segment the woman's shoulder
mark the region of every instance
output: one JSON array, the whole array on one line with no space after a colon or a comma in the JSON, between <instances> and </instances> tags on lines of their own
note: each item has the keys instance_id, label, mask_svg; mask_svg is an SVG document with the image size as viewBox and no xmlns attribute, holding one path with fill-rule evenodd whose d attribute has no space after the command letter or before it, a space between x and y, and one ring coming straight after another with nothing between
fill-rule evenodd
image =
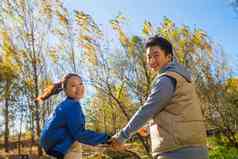
<instances>
[{"instance_id":1,"label":"woman's shoulder","mask_svg":"<svg viewBox=\"0 0 238 159\"><path fill-rule=\"evenodd\" d=\"M64 109L70 109L71 107L75 107L75 105L80 105L80 103L79 102L68 97L67 97L64 99L65 100L60 103L60 107L62 107Z\"/></svg>"}]
</instances>

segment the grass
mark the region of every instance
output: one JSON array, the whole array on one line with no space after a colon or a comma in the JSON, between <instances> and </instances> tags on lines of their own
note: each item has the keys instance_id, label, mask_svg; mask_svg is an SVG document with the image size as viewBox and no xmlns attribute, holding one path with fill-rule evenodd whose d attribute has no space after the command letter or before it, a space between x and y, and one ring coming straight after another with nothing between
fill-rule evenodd
<instances>
[{"instance_id":1,"label":"grass","mask_svg":"<svg viewBox=\"0 0 238 159\"><path fill-rule=\"evenodd\" d=\"M233 147L229 146L228 145L225 139L224 138L220 138L210 137L208 138L209 152L209 159L238 159L238 148Z\"/></svg>"}]
</instances>

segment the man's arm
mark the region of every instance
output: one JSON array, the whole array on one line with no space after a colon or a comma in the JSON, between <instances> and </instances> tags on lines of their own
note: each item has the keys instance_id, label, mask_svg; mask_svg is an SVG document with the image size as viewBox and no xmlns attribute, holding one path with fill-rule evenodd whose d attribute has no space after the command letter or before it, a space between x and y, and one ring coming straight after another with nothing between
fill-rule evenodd
<instances>
[{"instance_id":1,"label":"man's arm","mask_svg":"<svg viewBox=\"0 0 238 159\"><path fill-rule=\"evenodd\" d=\"M161 111L167 104L171 99L174 94L176 87L176 81L173 77L163 76L158 79L158 80L154 85L146 101L143 106L139 108L139 109L133 116L125 127L117 134L112 137L117 140L120 144L124 142L132 135L137 132L138 129L144 126L146 122L150 120L153 116Z\"/></svg>"}]
</instances>

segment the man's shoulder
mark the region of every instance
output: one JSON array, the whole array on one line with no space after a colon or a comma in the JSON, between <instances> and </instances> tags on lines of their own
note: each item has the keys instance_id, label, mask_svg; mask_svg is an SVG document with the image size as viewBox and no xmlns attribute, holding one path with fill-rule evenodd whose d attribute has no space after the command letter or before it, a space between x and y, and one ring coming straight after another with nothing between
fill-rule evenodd
<instances>
[{"instance_id":1,"label":"man's shoulder","mask_svg":"<svg viewBox=\"0 0 238 159\"><path fill-rule=\"evenodd\" d=\"M173 77L168 75L169 74L164 73L159 75L155 78L155 79L152 85L152 88L157 86L160 85L166 85L172 83L172 85L176 86L177 81L176 78Z\"/></svg>"}]
</instances>

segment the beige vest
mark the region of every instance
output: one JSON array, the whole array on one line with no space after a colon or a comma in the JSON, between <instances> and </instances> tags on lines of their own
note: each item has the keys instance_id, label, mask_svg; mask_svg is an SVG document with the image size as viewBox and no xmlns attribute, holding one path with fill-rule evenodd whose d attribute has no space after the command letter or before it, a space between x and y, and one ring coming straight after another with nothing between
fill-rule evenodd
<instances>
[{"instance_id":1,"label":"beige vest","mask_svg":"<svg viewBox=\"0 0 238 159\"><path fill-rule=\"evenodd\" d=\"M194 88L193 84L180 75L174 72L166 72L160 75L161 76L166 75L175 78L177 82L175 94L165 108L161 112L154 116L150 126L150 130L152 149L152 156L157 155L163 152L173 151L174 150L185 147L202 146L206 146L206 133L202 115L199 101Z\"/></svg>"}]
</instances>

